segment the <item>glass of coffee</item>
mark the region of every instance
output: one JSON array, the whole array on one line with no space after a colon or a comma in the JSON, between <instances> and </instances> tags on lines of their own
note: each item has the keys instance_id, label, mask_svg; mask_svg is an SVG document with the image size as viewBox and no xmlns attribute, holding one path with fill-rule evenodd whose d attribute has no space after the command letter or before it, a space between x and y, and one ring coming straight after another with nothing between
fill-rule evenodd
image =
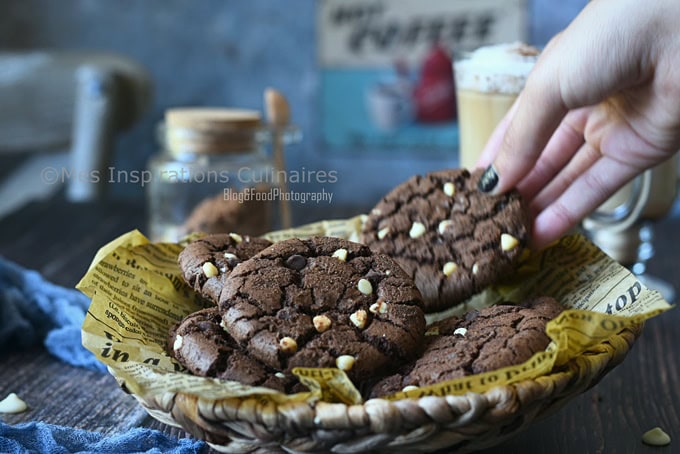
<instances>
[{"instance_id":1,"label":"glass of coffee","mask_svg":"<svg viewBox=\"0 0 680 454\"><path fill-rule=\"evenodd\" d=\"M459 165L469 169L473 168L493 130L510 108L524 86L529 73L535 64L539 52L536 48L517 42L482 47L472 52L461 54L454 63L460 141L459 148Z\"/></svg>"},{"instance_id":2,"label":"glass of coffee","mask_svg":"<svg viewBox=\"0 0 680 454\"><path fill-rule=\"evenodd\" d=\"M622 188L583 221L582 225L587 235L605 252L620 263L630 268L640 281L648 287L659 291L667 301L672 302L675 298L675 290L672 286L647 272L647 262L654 256L653 237L653 222L665 216L673 207L678 191L678 154L675 154L672 158L647 171Z\"/></svg>"}]
</instances>

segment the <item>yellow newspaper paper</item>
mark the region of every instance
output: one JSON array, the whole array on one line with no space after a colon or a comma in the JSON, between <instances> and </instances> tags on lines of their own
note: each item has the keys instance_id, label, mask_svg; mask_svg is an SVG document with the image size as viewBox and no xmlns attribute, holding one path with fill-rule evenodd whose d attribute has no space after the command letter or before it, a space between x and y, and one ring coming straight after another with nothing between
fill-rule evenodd
<instances>
[{"instance_id":1,"label":"yellow newspaper paper","mask_svg":"<svg viewBox=\"0 0 680 454\"><path fill-rule=\"evenodd\" d=\"M262 401L281 403L292 400L343 402L349 404L361 403L361 395L344 373L337 369L298 368L293 371L311 391L294 395L286 395L270 389L247 386L238 383L193 376L164 352L169 328L188 314L202 308L201 300L183 280L176 259L183 246L179 244L152 243L136 230L116 239L101 249L77 287L93 299L82 328L83 344L111 369L132 393L142 396L162 395L167 392L181 392L207 399L237 398L256 396ZM546 250L527 258L511 281L487 290L453 311L428 317L430 321L477 307L487 306L503 301L519 301L534 295L554 296L567 310L547 325L547 332L553 342L545 352L539 352L525 363L491 372L462 378L384 397L388 399L481 392L493 387L540 376L602 342L627 327L637 327L642 321L672 307L657 293L647 289L627 270L608 257L581 235L566 237ZM302 238L317 235L334 236L356 240L366 216L358 216L347 220L325 221L266 235L274 242L293 237Z\"/></svg>"}]
</instances>

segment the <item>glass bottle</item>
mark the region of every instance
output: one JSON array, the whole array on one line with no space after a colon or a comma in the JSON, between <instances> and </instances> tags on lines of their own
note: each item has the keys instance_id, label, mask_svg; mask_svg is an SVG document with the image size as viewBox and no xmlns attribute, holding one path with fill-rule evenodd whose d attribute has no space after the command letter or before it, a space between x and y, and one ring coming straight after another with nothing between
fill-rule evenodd
<instances>
[{"instance_id":1,"label":"glass bottle","mask_svg":"<svg viewBox=\"0 0 680 454\"><path fill-rule=\"evenodd\" d=\"M148 165L152 180L147 187L149 223L148 232L152 241L176 241L193 232L219 233L235 233L257 235L279 228L281 224L279 204L280 198L274 190L283 176L275 167L271 151L272 140L281 138L275 134L285 135L288 142L299 140L296 128L290 127L283 131L272 130L262 125L260 112L238 109L204 108L179 108L166 111L165 121L158 126L158 139L162 146L159 153L151 157Z\"/></svg>"}]
</instances>

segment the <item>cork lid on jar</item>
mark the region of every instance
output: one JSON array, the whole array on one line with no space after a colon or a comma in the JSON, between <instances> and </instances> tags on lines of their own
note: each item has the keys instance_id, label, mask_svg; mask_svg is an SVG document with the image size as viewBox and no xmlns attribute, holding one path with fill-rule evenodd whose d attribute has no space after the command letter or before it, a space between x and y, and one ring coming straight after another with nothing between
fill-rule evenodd
<instances>
[{"instance_id":1,"label":"cork lid on jar","mask_svg":"<svg viewBox=\"0 0 680 454\"><path fill-rule=\"evenodd\" d=\"M261 113L255 110L224 108L200 108L175 108L167 110L165 114L165 141L167 149L173 154L182 153L193 153L214 154L252 151L256 142L256 134L261 124Z\"/></svg>"}]
</instances>

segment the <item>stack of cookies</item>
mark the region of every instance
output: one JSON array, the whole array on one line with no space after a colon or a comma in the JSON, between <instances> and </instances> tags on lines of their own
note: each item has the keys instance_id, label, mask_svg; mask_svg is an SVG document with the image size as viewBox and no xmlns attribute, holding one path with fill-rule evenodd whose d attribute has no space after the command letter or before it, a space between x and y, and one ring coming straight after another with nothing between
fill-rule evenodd
<instances>
[{"instance_id":1,"label":"stack of cookies","mask_svg":"<svg viewBox=\"0 0 680 454\"><path fill-rule=\"evenodd\" d=\"M305 390L292 373L294 367L333 367L343 370L365 395L374 397L523 362L549 344L544 325L561 310L560 304L546 297L518 305L497 306L468 314L463 319L449 318L426 330L424 314L453 307L512 271L528 241L528 219L518 193L495 196L484 195L476 190L480 173L469 174L466 170L447 170L411 179L385 196L369 215L361 236L361 244L338 238L322 237L291 239L272 244L268 240L232 233L207 236L189 244L178 258L186 282L210 302L209 308L189 315L171 329L167 347L170 354L193 374L237 381L247 385L266 386L286 393Z\"/></svg>"}]
</instances>

